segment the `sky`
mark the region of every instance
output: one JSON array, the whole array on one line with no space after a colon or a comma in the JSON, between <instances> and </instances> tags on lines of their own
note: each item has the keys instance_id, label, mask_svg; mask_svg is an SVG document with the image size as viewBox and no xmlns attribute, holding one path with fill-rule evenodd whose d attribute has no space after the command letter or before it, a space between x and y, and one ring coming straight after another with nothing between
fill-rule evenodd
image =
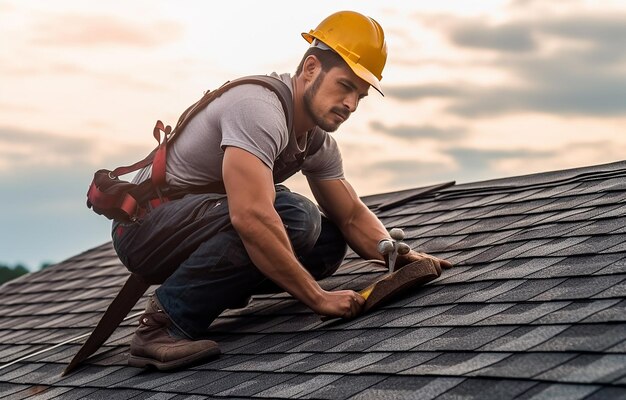
<instances>
[{"instance_id":1,"label":"sky","mask_svg":"<svg viewBox=\"0 0 626 400\"><path fill-rule=\"evenodd\" d=\"M376 19L385 31L389 54L381 83L386 96L380 96L373 90L347 122L334 134L342 151L346 177L361 196L422 186L448 181L469 182L622 161L626 152L626 1L449 0L319 1L302 7L291 1L254 1L76 0L0 1L0 257L0 264L23 264L34 270L43 262L58 262L109 241L110 222L85 207L86 191L95 170L129 164L144 157L156 144L150 133L157 118L174 125L180 113L206 90L217 87L227 80L250 74L293 72L308 45L301 36L333 12L352 9ZM302 177L288 181L290 188L311 196Z\"/></svg>"}]
</instances>

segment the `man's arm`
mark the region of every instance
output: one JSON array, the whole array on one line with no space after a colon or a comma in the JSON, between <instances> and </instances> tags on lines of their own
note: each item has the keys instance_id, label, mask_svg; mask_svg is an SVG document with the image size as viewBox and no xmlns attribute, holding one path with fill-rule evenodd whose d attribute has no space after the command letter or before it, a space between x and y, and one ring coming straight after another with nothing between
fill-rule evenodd
<instances>
[{"instance_id":1,"label":"man's arm","mask_svg":"<svg viewBox=\"0 0 626 400\"><path fill-rule=\"evenodd\" d=\"M349 290L331 292L323 290L315 280L298 261L292 249L290 241L280 218L274 207L275 193L272 172L260 159L245 150L235 147L226 147L223 163L223 178L228 198L231 221L241 238L248 254L256 267L265 275L317 313L323 315L347 318L356 317L364 302L361 296Z\"/></svg>"},{"instance_id":2,"label":"man's arm","mask_svg":"<svg viewBox=\"0 0 626 400\"><path fill-rule=\"evenodd\" d=\"M360 256L365 259L376 259L383 260L383 256L376 250L379 240L390 238L387 230L376 216L360 199L352 187L345 179L323 180L317 180L308 178L308 182L319 205L325 213L340 229L350 247ZM410 253L398 257L396 264L400 267L424 257L433 259L437 268L448 268L452 266L450 262L422 253L411 251Z\"/></svg>"}]
</instances>

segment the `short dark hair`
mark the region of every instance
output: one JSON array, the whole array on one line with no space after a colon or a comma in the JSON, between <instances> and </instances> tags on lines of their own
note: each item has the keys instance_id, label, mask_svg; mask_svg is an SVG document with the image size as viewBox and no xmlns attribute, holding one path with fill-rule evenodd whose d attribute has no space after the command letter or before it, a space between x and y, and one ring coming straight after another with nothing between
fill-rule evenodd
<instances>
[{"instance_id":1,"label":"short dark hair","mask_svg":"<svg viewBox=\"0 0 626 400\"><path fill-rule=\"evenodd\" d=\"M320 61L322 68L322 72L327 72L331 69L343 65L347 65L340 55L335 52L331 50L324 50L317 47L309 47L302 58L297 68L295 75L299 75L302 71L304 62L309 55L313 55Z\"/></svg>"}]
</instances>

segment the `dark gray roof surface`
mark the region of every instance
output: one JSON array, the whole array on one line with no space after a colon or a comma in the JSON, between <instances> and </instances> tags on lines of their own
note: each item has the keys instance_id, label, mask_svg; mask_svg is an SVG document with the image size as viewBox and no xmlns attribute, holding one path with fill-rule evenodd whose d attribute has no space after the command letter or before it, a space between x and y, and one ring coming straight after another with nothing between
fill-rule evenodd
<instances>
[{"instance_id":1,"label":"dark gray roof surface","mask_svg":"<svg viewBox=\"0 0 626 400\"><path fill-rule=\"evenodd\" d=\"M126 366L128 344L143 306L142 300L97 354L74 373L61 378L61 373L127 277L109 242L49 268L11 281L0 288L0 397L10 399L131 399L282 398L357 399L626 399L626 161L606 165L452 186L438 186L377 195L363 199L389 228L404 227L409 245L450 260L457 266L429 284L399 298L379 310L348 322L323 321L285 293L258 297L245 309L225 312L211 327L224 353L218 360L172 373L144 371ZM361 288L382 272L350 255L336 275L321 282L325 288Z\"/></svg>"}]
</instances>

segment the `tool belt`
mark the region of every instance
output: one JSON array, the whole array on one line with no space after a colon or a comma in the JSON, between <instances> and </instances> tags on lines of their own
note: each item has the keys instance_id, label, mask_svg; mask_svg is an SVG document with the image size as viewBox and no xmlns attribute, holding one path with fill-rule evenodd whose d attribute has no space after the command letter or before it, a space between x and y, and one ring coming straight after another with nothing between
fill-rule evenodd
<instances>
[{"instance_id":1,"label":"tool belt","mask_svg":"<svg viewBox=\"0 0 626 400\"><path fill-rule=\"evenodd\" d=\"M154 177L139 184L131 183L122 180L116 175L121 172L117 169L113 171L103 169L96 172L87 194L87 206L93 209L93 211L112 220L125 223L134 222L144 217L147 212L167 202L181 198L187 194L198 193L225 193L224 183L221 181L205 185L181 188L165 187L159 187L154 184Z\"/></svg>"}]
</instances>

